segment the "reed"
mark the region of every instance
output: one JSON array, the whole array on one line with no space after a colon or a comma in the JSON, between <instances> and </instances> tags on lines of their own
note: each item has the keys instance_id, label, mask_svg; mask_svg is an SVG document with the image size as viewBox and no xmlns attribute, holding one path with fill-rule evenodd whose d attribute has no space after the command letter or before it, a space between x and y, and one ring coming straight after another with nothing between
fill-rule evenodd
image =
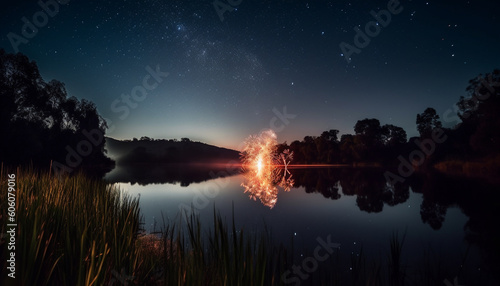
<instances>
[{"instance_id":1,"label":"reed","mask_svg":"<svg viewBox=\"0 0 500 286\"><path fill-rule=\"evenodd\" d=\"M393 234L390 240L390 253L388 259L388 265L389 275L388 273L389 281L389 285L396 286L402 286L405 284L406 272L405 266L401 263L402 253L402 249L406 235L406 230L404 236L400 241L397 232Z\"/></svg>"},{"instance_id":2,"label":"reed","mask_svg":"<svg viewBox=\"0 0 500 286\"><path fill-rule=\"evenodd\" d=\"M271 247L265 235L249 237L243 229L238 230L235 226L234 215L230 226L213 208L213 226L209 229L203 229L200 222L199 217L192 215L187 218L187 223L183 228L181 220L178 225L165 225L159 238L163 247L157 260L160 264L161 275L157 280L163 285L174 285L178 284L187 285L266 285L270 280L279 283L280 278L278 266L283 253L283 247Z\"/></svg>"},{"instance_id":3,"label":"reed","mask_svg":"<svg viewBox=\"0 0 500 286\"><path fill-rule=\"evenodd\" d=\"M121 269L133 276L140 267L138 259L139 255L136 244L140 219L138 200L130 198L117 188L102 181L89 179L82 174L58 178L48 172L42 172L31 169L17 169L9 173L16 173L16 200L17 204L16 219L17 226L16 243L16 285L103 285L113 279L112 272L115 268L118 273ZM0 190L7 190L6 180L0 180ZM0 199L3 205L7 200L5 192L1 192ZM5 178L7 171L2 167L0 177ZM2 206L2 218L6 217L6 207Z\"/></svg>"}]
</instances>

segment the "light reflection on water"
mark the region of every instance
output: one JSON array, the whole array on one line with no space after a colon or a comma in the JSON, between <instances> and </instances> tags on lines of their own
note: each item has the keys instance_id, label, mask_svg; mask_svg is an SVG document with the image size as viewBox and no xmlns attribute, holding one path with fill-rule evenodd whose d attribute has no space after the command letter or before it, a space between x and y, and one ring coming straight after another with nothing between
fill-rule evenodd
<instances>
[{"instance_id":1,"label":"light reflection on water","mask_svg":"<svg viewBox=\"0 0 500 286\"><path fill-rule=\"evenodd\" d=\"M243 174L244 179L241 185L245 189L244 192L248 194L250 198L256 201L258 198L262 204L272 209L275 205L277 201L279 191L281 190L287 192L293 187L294 183L293 177L289 171L285 168L281 168L270 165L264 165L259 162L257 168L250 169Z\"/></svg>"},{"instance_id":2,"label":"light reflection on water","mask_svg":"<svg viewBox=\"0 0 500 286\"><path fill-rule=\"evenodd\" d=\"M295 245L302 249L312 249L318 237L332 236L332 241L342 244L341 248L344 253L358 253L363 246L363 253L375 258L386 256L389 250L389 240L393 233L398 232L401 238L406 231L403 254L410 260L421 258L423 249L432 249L442 256L456 261L460 260L468 245L464 239L464 226L468 219L457 207L449 207L444 214L445 218L441 223L439 230L435 230L427 223L423 222L421 207L424 200L422 194L416 193L409 189L405 199L393 204L394 199L386 199L381 210L378 205L380 198L369 204L378 206L366 212L366 206L360 207L360 197L366 197L366 189L356 189L357 194L351 189L344 189L342 185L352 187L352 182L348 183L337 182L330 186L322 188L318 182L315 188L316 192L311 191L311 187L303 186L298 182L286 192L278 192L275 181L263 186L274 191L271 200L256 193L250 194L261 200L253 201L245 191L252 191L247 187L250 174L246 173L182 186L178 184L156 184L142 185L126 183L119 183L120 187L133 197L140 195L140 206L147 231L151 231L156 220L156 231L162 224L162 214L167 222L181 223L180 206L194 206L196 213L200 215L202 225L208 228L213 224L213 207L230 221L234 203L234 215L237 228L243 228L247 233L258 234L262 232L265 224L270 229L273 239L278 243L289 244L293 236ZM341 194L326 198L330 195L324 193L323 189ZM371 185L359 181L359 185ZM298 175L299 181L305 177ZM257 187L262 183L255 182Z\"/></svg>"}]
</instances>

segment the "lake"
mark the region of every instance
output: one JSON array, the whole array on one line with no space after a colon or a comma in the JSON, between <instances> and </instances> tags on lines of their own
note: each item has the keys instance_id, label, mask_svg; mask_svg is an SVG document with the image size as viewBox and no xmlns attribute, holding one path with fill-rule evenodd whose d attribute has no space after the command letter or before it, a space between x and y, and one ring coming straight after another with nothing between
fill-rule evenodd
<instances>
[{"instance_id":1,"label":"lake","mask_svg":"<svg viewBox=\"0 0 500 286\"><path fill-rule=\"evenodd\" d=\"M199 214L202 225L209 229L213 222L214 207L230 223L234 212L236 227L254 235L262 235L266 227L271 234L274 242L290 245L292 240L297 251L296 261L312 256L319 240L328 240L340 245L339 250L343 256L359 255L361 251L368 261L385 261L390 251L390 239L395 234L404 239L402 261L409 271L419 272L423 265L440 265L452 284L455 276L463 277L471 285L483 285L489 279L498 260L498 201L490 199L496 187L480 182L447 177L437 174L428 174L411 177L393 186L386 181L383 170L378 168L329 167L281 169L271 177L271 181L240 172L238 168L226 169L222 166L206 167L158 166L153 168L130 168L118 167L106 175L107 180L117 184L128 194L134 197L140 196L140 204L146 231L159 230L163 224L162 216L168 223L183 223L181 211ZM346 262L345 270L350 272L350 266Z\"/></svg>"}]
</instances>

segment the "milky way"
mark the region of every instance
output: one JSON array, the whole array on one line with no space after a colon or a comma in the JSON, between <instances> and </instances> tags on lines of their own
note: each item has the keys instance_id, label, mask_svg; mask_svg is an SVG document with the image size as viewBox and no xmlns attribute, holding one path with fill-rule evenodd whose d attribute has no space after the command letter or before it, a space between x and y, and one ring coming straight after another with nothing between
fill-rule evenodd
<instances>
[{"instance_id":1,"label":"milky way","mask_svg":"<svg viewBox=\"0 0 500 286\"><path fill-rule=\"evenodd\" d=\"M18 50L37 62L45 80L57 79L65 83L69 94L95 102L101 114L113 122L114 129L108 135L117 138L128 138L146 136L157 138L177 138L186 137L214 144L235 148L248 136L269 127L278 110L285 108L295 116L278 135L278 141L301 139L307 135L318 135L324 130L339 129L341 133L352 133L355 121L366 118L378 118L381 122L403 127L410 136L416 135L415 116L427 107L434 107L440 114L452 107L465 92L468 80L499 67L498 54L500 42L497 36L500 26L495 1L370 1L363 3L344 1L243 1L221 14L211 1L70 1L66 5L58 4L57 14L49 0L43 0L46 10L34 1L3 4L0 47L9 52ZM111 107L112 103L133 90L147 74L147 66L158 67L169 75L130 111L130 115L123 119ZM41 24L36 33L15 47L11 43L13 33L22 38L23 18L32 23ZM387 23L372 16L397 4L401 11L393 14ZM360 48L355 45L358 31L370 34L369 43ZM358 48L359 52L350 55L351 60L347 61L341 47L342 42ZM44 20L40 11L49 15Z\"/></svg>"}]
</instances>

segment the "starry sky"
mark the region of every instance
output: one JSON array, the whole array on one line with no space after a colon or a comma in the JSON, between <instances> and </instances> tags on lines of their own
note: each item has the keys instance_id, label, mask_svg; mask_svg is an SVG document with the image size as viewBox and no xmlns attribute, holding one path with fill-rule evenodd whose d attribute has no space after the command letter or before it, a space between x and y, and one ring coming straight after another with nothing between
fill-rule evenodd
<instances>
[{"instance_id":1,"label":"starry sky","mask_svg":"<svg viewBox=\"0 0 500 286\"><path fill-rule=\"evenodd\" d=\"M320 135L323 130L338 129L341 134L352 133L356 121L365 118L378 118L382 124L392 124L403 127L410 137L417 135L415 119L427 107L434 107L440 115L454 106L472 78L499 68L500 24L497 1L386 1L321 1L267 0L263 1L237 0L167 1L149 0L141 1L119 0L110 1L42 0L40 4L35 1L11 1L1 6L0 47L9 52L19 51L36 61L46 82L55 79L64 82L69 95L93 101L110 126L108 136L120 139L147 136L159 139L188 137L194 140L237 149L247 136L268 128L276 128L279 142L301 139L307 135ZM391 15L391 20L377 19L369 12L379 13L383 10ZM357 49L348 58L340 43ZM372 35L367 43L360 40L359 32Z\"/></svg>"}]
</instances>

